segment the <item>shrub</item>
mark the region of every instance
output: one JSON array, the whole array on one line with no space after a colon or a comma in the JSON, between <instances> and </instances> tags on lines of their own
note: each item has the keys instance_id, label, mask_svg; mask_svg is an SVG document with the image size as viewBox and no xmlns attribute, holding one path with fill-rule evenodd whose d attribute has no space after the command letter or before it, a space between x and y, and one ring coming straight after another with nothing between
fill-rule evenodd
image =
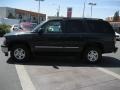
<instances>
[{"instance_id":1,"label":"shrub","mask_svg":"<svg viewBox=\"0 0 120 90\"><path fill-rule=\"evenodd\" d=\"M10 27L12 26L4 24L0 24L0 37L1 37L5 34L10 32Z\"/></svg>"}]
</instances>

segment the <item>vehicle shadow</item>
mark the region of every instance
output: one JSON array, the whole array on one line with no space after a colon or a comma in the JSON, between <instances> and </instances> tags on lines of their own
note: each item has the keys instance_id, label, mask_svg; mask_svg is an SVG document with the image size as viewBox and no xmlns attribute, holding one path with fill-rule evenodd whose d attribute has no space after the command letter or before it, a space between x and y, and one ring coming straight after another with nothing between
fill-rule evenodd
<instances>
[{"instance_id":1,"label":"vehicle shadow","mask_svg":"<svg viewBox=\"0 0 120 90\"><path fill-rule=\"evenodd\" d=\"M108 67L108 68L110 67L115 68L120 67L120 60L112 57L107 56L103 56L102 61L96 64L91 64L87 63L82 60L77 56L71 55L73 56L51 56L47 55L45 56L33 57L30 61L22 63L20 63L14 62L10 57L7 61L8 64L14 64L25 65L29 65L44 66L52 66L57 69L59 69L60 66L73 67Z\"/></svg>"}]
</instances>

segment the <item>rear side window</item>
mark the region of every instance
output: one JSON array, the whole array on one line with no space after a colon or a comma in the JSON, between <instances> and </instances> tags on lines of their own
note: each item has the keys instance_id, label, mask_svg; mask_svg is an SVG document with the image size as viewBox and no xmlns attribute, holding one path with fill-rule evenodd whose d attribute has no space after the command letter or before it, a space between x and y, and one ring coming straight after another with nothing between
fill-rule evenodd
<instances>
[{"instance_id":1,"label":"rear side window","mask_svg":"<svg viewBox=\"0 0 120 90\"><path fill-rule=\"evenodd\" d=\"M85 32L83 21L77 20L67 20L65 23L66 28L65 31L67 33L81 33Z\"/></svg>"},{"instance_id":2,"label":"rear side window","mask_svg":"<svg viewBox=\"0 0 120 90\"><path fill-rule=\"evenodd\" d=\"M114 33L114 30L111 25L107 22L103 22L105 28L105 32L112 33Z\"/></svg>"},{"instance_id":3,"label":"rear side window","mask_svg":"<svg viewBox=\"0 0 120 90\"><path fill-rule=\"evenodd\" d=\"M91 33L114 33L113 29L112 28L107 22L101 21L87 21L88 29L87 31Z\"/></svg>"}]
</instances>

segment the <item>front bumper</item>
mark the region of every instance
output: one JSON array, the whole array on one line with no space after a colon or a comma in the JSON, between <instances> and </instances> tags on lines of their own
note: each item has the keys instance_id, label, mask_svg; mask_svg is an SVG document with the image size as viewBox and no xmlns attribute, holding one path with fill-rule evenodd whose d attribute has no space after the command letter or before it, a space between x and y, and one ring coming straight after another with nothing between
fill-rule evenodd
<instances>
[{"instance_id":1,"label":"front bumper","mask_svg":"<svg viewBox=\"0 0 120 90\"><path fill-rule=\"evenodd\" d=\"M4 45L1 45L1 49L4 54L5 52L5 56L8 56L8 51L9 53L8 48L8 47Z\"/></svg>"}]
</instances>

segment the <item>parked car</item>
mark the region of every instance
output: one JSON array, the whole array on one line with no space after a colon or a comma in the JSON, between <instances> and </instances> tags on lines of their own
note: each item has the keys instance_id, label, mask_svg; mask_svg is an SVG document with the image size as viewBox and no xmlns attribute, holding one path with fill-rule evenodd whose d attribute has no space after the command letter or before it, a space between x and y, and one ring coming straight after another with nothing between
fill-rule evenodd
<instances>
[{"instance_id":1,"label":"parked car","mask_svg":"<svg viewBox=\"0 0 120 90\"><path fill-rule=\"evenodd\" d=\"M17 24L12 25L10 31L13 32L13 31L18 32L25 31L23 32L27 31L31 31L38 25L35 23L25 22L21 22L23 23Z\"/></svg>"},{"instance_id":2,"label":"parked car","mask_svg":"<svg viewBox=\"0 0 120 90\"><path fill-rule=\"evenodd\" d=\"M23 23L20 23L21 28L26 31L32 31L37 25L37 23L25 22L21 22Z\"/></svg>"},{"instance_id":3,"label":"parked car","mask_svg":"<svg viewBox=\"0 0 120 90\"><path fill-rule=\"evenodd\" d=\"M77 52L82 56L83 60L87 60L86 61L91 63L95 63L101 60L102 56L102 54L107 53L117 52L117 47L115 47L116 40L115 33L113 29L109 23L100 19L89 19L85 18L81 19L76 19L62 18L64 19L49 20L42 23L35 28L34 29L33 31L29 32L15 32L7 34L4 37L4 42L2 46L1 45L2 51L6 54L4 55L8 55L9 50L12 58L16 61L20 62L29 60L29 58L37 52Z\"/></svg>"},{"instance_id":4,"label":"parked car","mask_svg":"<svg viewBox=\"0 0 120 90\"><path fill-rule=\"evenodd\" d=\"M120 41L120 34L116 32L115 33L117 42L118 41Z\"/></svg>"}]
</instances>

